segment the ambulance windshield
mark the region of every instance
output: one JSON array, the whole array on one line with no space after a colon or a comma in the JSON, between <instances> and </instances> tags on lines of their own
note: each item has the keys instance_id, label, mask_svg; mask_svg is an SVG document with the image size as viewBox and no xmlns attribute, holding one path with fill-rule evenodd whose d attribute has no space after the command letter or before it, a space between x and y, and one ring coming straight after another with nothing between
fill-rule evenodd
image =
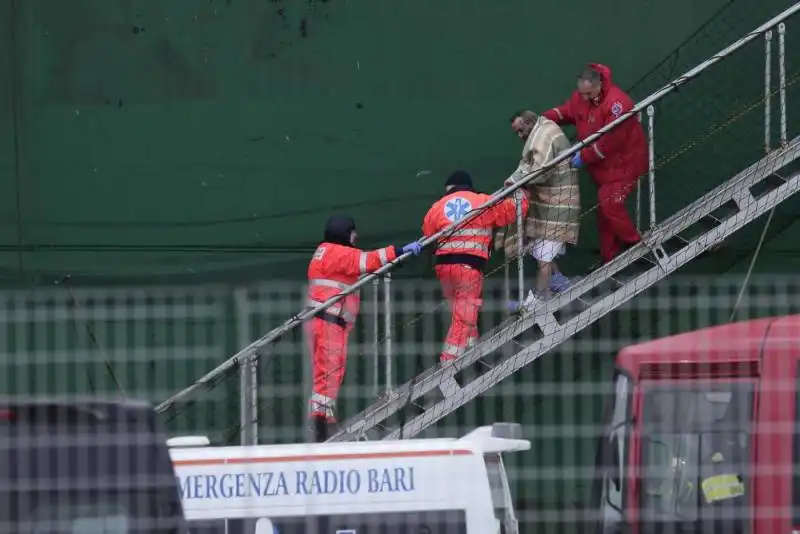
<instances>
[{"instance_id":1,"label":"ambulance windshield","mask_svg":"<svg viewBox=\"0 0 800 534\"><path fill-rule=\"evenodd\" d=\"M746 532L745 510L742 503L747 487L752 416L753 384L749 382L711 383L684 386L643 384L643 406L641 418L642 481L640 495L643 526L687 522L699 525L708 522L729 524L739 532Z\"/></svg>"}]
</instances>

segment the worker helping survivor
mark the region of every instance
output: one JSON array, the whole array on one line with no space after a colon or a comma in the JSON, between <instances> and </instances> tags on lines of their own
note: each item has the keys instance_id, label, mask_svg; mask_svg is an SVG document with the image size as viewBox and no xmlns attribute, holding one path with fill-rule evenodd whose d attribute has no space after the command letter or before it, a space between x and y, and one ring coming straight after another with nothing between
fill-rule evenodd
<instances>
[{"instance_id":1,"label":"worker helping survivor","mask_svg":"<svg viewBox=\"0 0 800 534\"><path fill-rule=\"evenodd\" d=\"M310 399L310 414L315 442L326 441L332 433L336 423L335 405L344 376L347 356L347 341L359 311L360 297L355 291L326 309L317 313L306 325L312 357L313 390ZM406 253L419 254L423 246L416 242L403 246L389 246L376 250L364 251L355 247L357 234L354 220L348 217L333 216L326 222L324 240L316 249L308 267L308 295L307 306L314 308L340 293L349 286L357 282L360 277L376 271L399 256Z\"/></svg>"},{"instance_id":2,"label":"worker helping survivor","mask_svg":"<svg viewBox=\"0 0 800 534\"><path fill-rule=\"evenodd\" d=\"M540 301L547 300L553 292L564 292L570 285L570 281L558 268L555 258L565 253L567 244L576 245L578 241L580 212L579 172L570 166L568 161L564 161L528 182L527 187L530 198L529 207L523 223L523 250L530 250L538 265L534 290L530 291L521 306L516 302L510 304L513 311L529 311ZM529 110L515 112L511 119L512 128L524 144L521 159L517 168L503 185L509 186L537 171L556 157L571 148L570 142L556 123ZM515 224L506 231L497 232L495 247L505 249L506 258L512 259L517 255L517 229Z\"/></svg>"},{"instance_id":3,"label":"worker helping survivor","mask_svg":"<svg viewBox=\"0 0 800 534\"><path fill-rule=\"evenodd\" d=\"M441 283L444 296L451 309L451 324L440 357L441 362L453 360L461 356L478 338L477 318L482 303L483 269L489 257L494 228L507 226L516 219L516 206L514 198L509 197L486 209L482 213L467 221L460 227L437 240L434 254L435 272ZM471 177L466 172L457 171L448 178L445 187L445 195L434 203L425 216L422 229L424 236L428 238L462 219L470 212L491 199L490 195L475 192ZM519 189L523 212L528 210L528 195L524 189Z\"/></svg>"},{"instance_id":4,"label":"worker helping survivor","mask_svg":"<svg viewBox=\"0 0 800 534\"><path fill-rule=\"evenodd\" d=\"M648 171L648 149L645 135L638 118L632 117L578 152L571 158L570 163L574 168L586 167L598 189L598 203L597 220L602 263L606 263L641 240L640 234L628 215L625 205L626 198L634 188L639 177ZM632 99L611 81L611 69L601 64L589 64L578 76L577 89L566 103L541 114L546 118L560 125L574 124L581 141L624 114L632 110L634 105Z\"/></svg>"}]
</instances>

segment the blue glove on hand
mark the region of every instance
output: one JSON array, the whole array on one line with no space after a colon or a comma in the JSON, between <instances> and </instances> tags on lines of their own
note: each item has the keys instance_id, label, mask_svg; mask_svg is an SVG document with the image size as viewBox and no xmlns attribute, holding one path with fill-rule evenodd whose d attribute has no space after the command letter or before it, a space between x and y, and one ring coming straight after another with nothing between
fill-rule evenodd
<instances>
[{"instance_id":1,"label":"blue glove on hand","mask_svg":"<svg viewBox=\"0 0 800 534\"><path fill-rule=\"evenodd\" d=\"M403 254L411 252L415 256L420 254L423 248L420 243L415 241L404 246L401 249Z\"/></svg>"},{"instance_id":2,"label":"blue glove on hand","mask_svg":"<svg viewBox=\"0 0 800 534\"><path fill-rule=\"evenodd\" d=\"M579 151L572 156L572 157L570 161L570 165L574 168L579 168L583 166L583 162Z\"/></svg>"}]
</instances>

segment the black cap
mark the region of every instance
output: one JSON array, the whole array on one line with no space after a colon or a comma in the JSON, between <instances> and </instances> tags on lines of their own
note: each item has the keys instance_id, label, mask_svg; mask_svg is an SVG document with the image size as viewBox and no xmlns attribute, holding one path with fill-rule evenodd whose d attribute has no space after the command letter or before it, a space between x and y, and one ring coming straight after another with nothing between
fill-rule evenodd
<instances>
[{"instance_id":1,"label":"black cap","mask_svg":"<svg viewBox=\"0 0 800 534\"><path fill-rule=\"evenodd\" d=\"M473 186L471 177L468 173L464 171L458 170L453 173L448 179L445 185L448 186L465 187L472 188Z\"/></svg>"},{"instance_id":2,"label":"black cap","mask_svg":"<svg viewBox=\"0 0 800 534\"><path fill-rule=\"evenodd\" d=\"M356 229L355 222L351 217L345 216L335 216L330 217L325 225L324 240L325 242L338 244L347 246L351 246L350 239L351 232Z\"/></svg>"}]
</instances>

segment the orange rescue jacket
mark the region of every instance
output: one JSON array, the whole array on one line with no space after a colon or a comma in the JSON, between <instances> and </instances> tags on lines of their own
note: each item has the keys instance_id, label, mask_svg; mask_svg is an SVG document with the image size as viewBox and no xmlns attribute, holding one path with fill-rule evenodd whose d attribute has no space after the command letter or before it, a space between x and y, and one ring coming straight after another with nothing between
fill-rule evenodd
<instances>
[{"instance_id":1,"label":"orange rescue jacket","mask_svg":"<svg viewBox=\"0 0 800 534\"><path fill-rule=\"evenodd\" d=\"M482 268L490 254L492 235L494 228L507 226L516 220L516 205L514 199L509 197L487 209L461 227L437 241L437 247L435 253L437 263L462 263ZM491 199L490 195L475 192L463 187L456 187L434 203L425 216L422 229L424 236L429 237L444 229L463 218L470 212ZM523 189L522 212L527 214L528 204L527 195Z\"/></svg>"},{"instance_id":2,"label":"orange rescue jacket","mask_svg":"<svg viewBox=\"0 0 800 534\"><path fill-rule=\"evenodd\" d=\"M307 305L314 307L333 297L349 286L357 282L361 276L374 272L398 257L399 252L394 245L371 251L365 251L349 246L327 242L323 242L317 248L308 266L308 294ZM360 295L355 291L320 314L320 318L330 320L344 327L352 326L358 314L360 306Z\"/></svg>"}]
</instances>

